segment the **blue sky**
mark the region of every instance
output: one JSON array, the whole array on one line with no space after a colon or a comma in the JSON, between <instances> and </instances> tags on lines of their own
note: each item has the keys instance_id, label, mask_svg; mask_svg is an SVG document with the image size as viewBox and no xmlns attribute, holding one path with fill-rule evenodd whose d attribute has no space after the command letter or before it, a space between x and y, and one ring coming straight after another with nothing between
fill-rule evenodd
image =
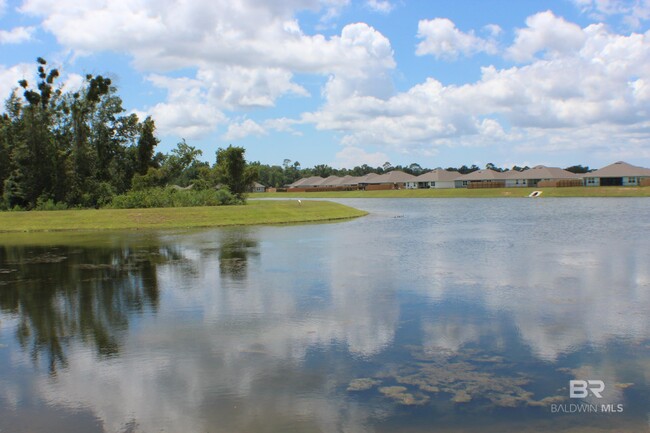
<instances>
[{"instance_id":1,"label":"blue sky","mask_svg":"<svg viewBox=\"0 0 650 433\"><path fill-rule=\"evenodd\" d=\"M246 147L248 159L279 165L286 158L308 167L322 163L339 166L419 163L428 168L493 163L500 166L545 164L564 167L580 163L598 168L620 159L650 168L650 0L561 0L557 1L499 0L414 1L400 0L84 0L0 0L0 96L4 101L20 79L33 77L35 57L42 56L62 72L61 84L70 89L78 87L85 73L109 75L114 79L128 111L155 118L162 151L169 151L181 139L203 150L205 159L213 162L215 149L232 144Z\"/></svg>"}]
</instances>

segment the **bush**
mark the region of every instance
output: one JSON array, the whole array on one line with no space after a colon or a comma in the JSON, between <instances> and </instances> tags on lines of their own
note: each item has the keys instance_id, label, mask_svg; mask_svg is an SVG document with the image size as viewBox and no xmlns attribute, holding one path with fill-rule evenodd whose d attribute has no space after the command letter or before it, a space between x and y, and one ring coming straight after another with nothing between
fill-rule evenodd
<instances>
[{"instance_id":1,"label":"bush","mask_svg":"<svg viewBox=\"0 0 650 433\"><path fill-rule=\"evenodd\" d=\"M223 189L217 190L212 189L202 190L181 190L171 187L164 188L152 188L140 190L132 190L124 194L113 197L112 203L106 207L116 208L116 209L139 208L180 207L205 206L212 206L241 204L242 202L238 200L228 191Z\"/></svg>"},{"instance_id":2,"label":"bush","mask_svg":"<svg viewBox=\"0 0 650 433\"><path fill-rule=\"evenodd\" d=\"M65 203L61 202L56 202L51 198L46 199L42 196L37 198L37 200L34 210L43 211L48 211L65 210L69 208Z\"/></svg>"}]
</instances>

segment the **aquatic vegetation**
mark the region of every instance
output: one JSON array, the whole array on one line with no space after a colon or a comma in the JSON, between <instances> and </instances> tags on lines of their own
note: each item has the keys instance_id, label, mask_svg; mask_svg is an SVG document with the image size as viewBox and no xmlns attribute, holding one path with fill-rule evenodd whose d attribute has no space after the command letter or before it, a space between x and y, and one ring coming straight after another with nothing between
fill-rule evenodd
<instances>
[{"instance_id":1,"label":"aquatic vegetation","mask_svg":"<svg viewBox=\"0 0 650 433\"><path fill-rule=\"evenodd\" d=\"M410 406L415 405L422 405L428 402L430 398L423 394L416 394L416 395L406 392L408 388L401 386L388 386L386 387L380 387L379 390L383 395L390 398L394 400L398 403L404 405Z\"/></svg>"},{"instance_id":2,"label":"aquatic vegetation","mask_svg":"<svg viewBox=\"0 0 650 433\"><path fill-rule=\"evenodd\" d=\"M368 390L372 388L377 385L381 384L382 381L369 378L359 378L351 381L347 389L348 392L363 391Z\"/></svg>"},{"instance_id":3,"label":"aquatic vegetation","mask_svg":"<svg viewBox=\"0 0 650 433\"><path fill-rule=\"evenodd\" d=\"M456 404L464 404L476 401L482 403L486 401L494 407L548 406L565 400L565 396L548 396L538 400L534 398L534 394L525 388L532 380L523 374L506 375L499 372L509 365L503 357L478 353L474 350L466 350L455 353L444 351L425 351L420 348L409 348L413 361L389 367L374 378L355 379L350 384L348 391L368 390L380 384L387 384L378 388L379 393L403 405L423 405L433 398L444 398L449 395L448 400Z\"/></svg>"}]
</instances>

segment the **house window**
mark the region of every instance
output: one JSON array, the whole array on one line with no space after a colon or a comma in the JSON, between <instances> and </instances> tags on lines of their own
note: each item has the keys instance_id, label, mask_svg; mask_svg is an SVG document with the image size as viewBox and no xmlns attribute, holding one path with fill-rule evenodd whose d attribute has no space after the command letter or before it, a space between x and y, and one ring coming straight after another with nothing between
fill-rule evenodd
<instances>
[{"instance_id":1,"label":"house window","mask_svg":"<svg viewBox=\"0 0 650 433\"><path fill-rule=\"evenodd\" d=\"M462 185L465 186L467 186L468 182L469 181L462 181Z\"/></svg>"},{"instance_id":2,"label":"house window","mask_svg":"<svg viewBox=\"0 0 650 433\"><path fill-rule=\"evenodd\" d=\"M518 181L517 179L515 184L518 185L519 185L519 179Z\"/></svg>"},{"instance_id":3,"label":"house window","mask_svg":"<svg viewBox=\"0 0 650 433\"><path fill-rule=\"evenodd\" d=\"M590 184L595 184L595 178L587 178L587 183Z\"/></svg>"},{"instance_id":4,"label":"house window","mask_svg":"<svg viewBox=\"0 0 650 433\"><path fill-rule=\"evenodd\" d=\"M435 187L435 182L432 182L430 183L432 187Z\"/></svg>"},{"instance_id":5,"label":"house window","mask_svg":"<svg viewBox=\"0 0 650 433\"><path fill-rule=\"evenodd\" d=\"M636 183L636 178L632 177L629 177L628 179L628 183Z\"/></svg>"}]
</instances>

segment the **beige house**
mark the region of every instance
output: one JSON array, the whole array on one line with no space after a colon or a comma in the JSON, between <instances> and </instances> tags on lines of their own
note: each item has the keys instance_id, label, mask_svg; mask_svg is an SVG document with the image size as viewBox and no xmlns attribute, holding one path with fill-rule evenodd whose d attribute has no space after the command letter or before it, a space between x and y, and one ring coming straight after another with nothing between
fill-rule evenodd
<instances>
[{"instance_id":1,"label":"beige house","mask_svg":"<svg viewBox=\"0 0 650 433\"><path fill-rule=\"evenodd\" d=\"M394 170L387 173L366 179L366 183L370 187L366 189L417 189L418 185L417 178L414 176L398 170ZM377 188L373 188L374 185L381 185L384 187Z\"/></svg>"},{"instance_id":2,"label":"beige house","mask_svg":"<svg viewBox=\"0 0 650 433\"><path fill-rule=\"evenodd\" d=\"M585 186L639 186L644 183L644 179L650 179L650 169L632 165L622 161L620 161L602 168L593 172L582 174Z\"/></svg>"},{"instance_id":3,"label":"beige house","mask_svg":"<svg viewBox=\"0 0 650 433\"><path fill-rule=\"evenodd\" d=\"M504 187L507 177L505 172L499 172L489 169L484 169L460 176L455 180L456 188L487 187Z\"/></svg>"},{"instance_id":4,"label":"beige house","mask_svg":"<svg viewBox=\"0 0 650 433\"><path fill-rule=\"evenodd\" d=\"M520 172L521 171L512 170L505 173L506 187L537 187L539 182L546 181L572 180L577 181L581 179L578 175L557 167L548 167L541 165L536 166Z\"/></svg>"},{"instance_id":5,"label":"beige house","mask_svg":"<svg viewBox=\"0 0 650 433\"><path fill-rule=\"evenodd\" d=\"M436 169L416 177L417 187L422 189L437 188L435 189L450 188L456 188L455 180L461 176L459 172L455 171L449 171L441 169Z\"/></svg>"},{"instance_id":6,"label":"beige house","mask_svg":"<svg viewBox=\"0 0 650 433\"><path fill-rule=\"evenodd\" d=\"M266 187L263 185L257 182L254 182L250 189L250 191L256 193L260 192L262 193L266 191Z\"/></svg>"}]
</instances>

